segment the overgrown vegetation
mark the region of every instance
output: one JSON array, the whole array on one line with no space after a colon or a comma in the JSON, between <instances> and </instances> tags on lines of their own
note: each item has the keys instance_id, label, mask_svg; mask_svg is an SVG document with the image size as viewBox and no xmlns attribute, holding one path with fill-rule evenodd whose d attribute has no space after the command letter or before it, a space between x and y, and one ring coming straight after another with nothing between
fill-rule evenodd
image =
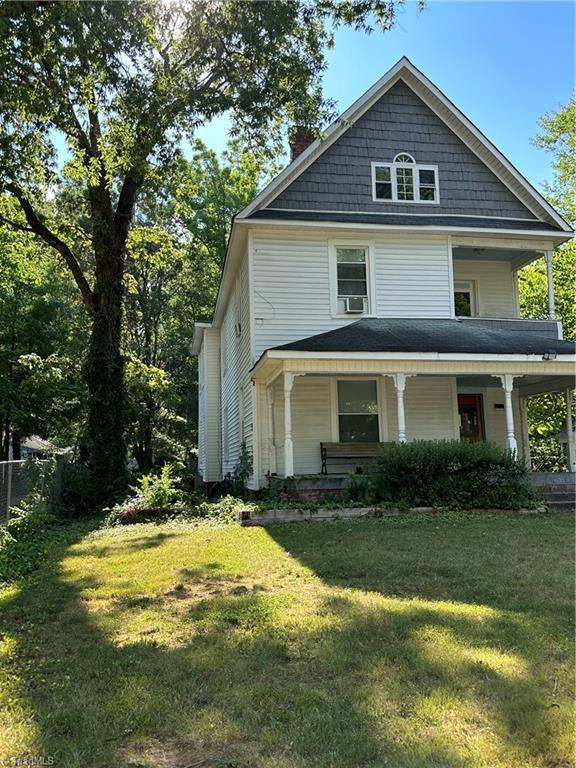
<instances>
[{"instance_id":1,"label":"overgrown vegetation","mask_svg":"<svg viewBox=\"0 0 576 768\"><path fill-rule=\"evenodd\" d=\"M536 506L538 499L528 480L528 471L526 465L509 452L492 443L471 443L455 441L416 441L409 443L387 444L366 468L366 473L355 477L351 493L369 503L381 503L411 507L428 506L450 508L494 508L513 509Z\"/></svg>"}]
</instances>

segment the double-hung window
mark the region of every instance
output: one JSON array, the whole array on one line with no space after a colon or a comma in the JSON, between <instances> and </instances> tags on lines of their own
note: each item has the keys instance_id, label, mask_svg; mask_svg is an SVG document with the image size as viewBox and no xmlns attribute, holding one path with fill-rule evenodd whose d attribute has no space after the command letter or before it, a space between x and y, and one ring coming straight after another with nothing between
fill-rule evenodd
<instances>
[{"instance_id":1,"label":"double-hung window","mask_svg":"<svg viewBox=\"0 0 576 768\"><path fill-rule=\"evenodd\" d=\"M338 393L338 415L339 441L344 443L355 442L379 442L380 438L377 389L377 382L373 380L361 380L352 379L337 381Z\"/></svg>"},{"instance_id":2,"label":"double-hung window","mask_svg":"<svg viewBox=\"0 0 576 768\"><path fill-rule=\"evenodd\" d=\"M371 312L370 289L371 270L370 259L370 249L367 245L345 244L338 244L333 246L332 253L333 283L333 313L337 315L361 315Z\"/></svg>"},{"instance_id":3,"label":"double-hung window","mask_svg":"<svg viewBox=\"0 0 576 768\"><path fill-rule=\"evenodd\" d=\"M392 163L372 162L372 185L374 201L410 203L439 203L438 176L437 166L417 164L411 155L407 153L398 153Z\"/></svg>"}]
</instances>

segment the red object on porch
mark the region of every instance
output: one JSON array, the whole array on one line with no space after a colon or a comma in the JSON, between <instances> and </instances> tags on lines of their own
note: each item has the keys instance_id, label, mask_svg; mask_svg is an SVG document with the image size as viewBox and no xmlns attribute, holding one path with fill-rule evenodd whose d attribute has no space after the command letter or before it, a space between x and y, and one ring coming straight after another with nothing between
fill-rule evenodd
<instances>
[{"instance_id":1,"label":"red object on porch","mask_svg":"<svg viewBox=\"0 0 576 768\"><path fill-rule=\"evenodd\" d=\"M479 442L485 439L484 423L483 418L483 400L481 394L474 394L462 393L458 395L458 408L460 423L460 439L467 442Z\"/></svg>"}]
</instances>

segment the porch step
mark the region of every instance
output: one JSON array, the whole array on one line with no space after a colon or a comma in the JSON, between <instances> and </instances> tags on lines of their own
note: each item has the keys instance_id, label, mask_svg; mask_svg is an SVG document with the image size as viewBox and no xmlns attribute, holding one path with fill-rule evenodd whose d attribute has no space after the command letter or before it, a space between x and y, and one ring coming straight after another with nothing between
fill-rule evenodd
<instances>
[{"instance_id":1,"label":"porch step","mask_svg":"<svg viewBox=\"0 0 576 768\"><path fill-rule=\"evenodd\" d=\"M572 489L575 487L576 477L574 473L566 472L547 472L545 473L531 472L528 476L529 481L543 491L548 489L553 490L568 488Z\"/></svg>"},{"instance_id":2,"label":"porch step","mask_svg":"<svg viewBox=\"0 0 576 768\"><path fill-rule=\"evenodd\" d=\"M569 491L553 490L548 491L544 491L544 497L547 502L553 502L557 501L562 502L570 502L574 503L575 496L574 492Z\"/></svg>"},{"instance_id":3,"label":"porch step","mask_svg":"<svg viewBox=\"0 0 576 768\"><path fill-rule=\"evenodd\" d=\"M562 512L560 511L571 512L576 511L576 504L574 500L558 501L560 500L551 501L545 500L546 507L552 512Z\"/></svg>"},{"instance_id":4,"label":"porch step","mask_svg":"<svg viewBox=\"0 0 576 768\"><path fill-rule=\"evenodd\" d=\"M539 490L543 493L545 504L550 511L576 511L576 490L574 486L573 478L570 478L571 482L563 484L545 484L537 486Z\"/></svg>"}]
</instances>

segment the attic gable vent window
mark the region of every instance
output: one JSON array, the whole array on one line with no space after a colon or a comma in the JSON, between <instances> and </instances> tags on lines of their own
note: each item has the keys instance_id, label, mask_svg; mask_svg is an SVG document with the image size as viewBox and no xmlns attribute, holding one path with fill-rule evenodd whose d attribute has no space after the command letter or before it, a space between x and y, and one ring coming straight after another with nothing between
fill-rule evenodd
<instances>
[{"instance_id":1,"label":"attic gable vent window","mask_svg":"<svg viewBox=\"0 0 576 768\"><path fill-rule=\"evenodd\" d=\"M372 162L372 182L373 200L377 202L418 203L430 203L434 204L439 202L438 177L438 170L436 165L424 165L417 163L410 154L403 152L396 155L392 163Z\"/></svg>"}]
</instances>

